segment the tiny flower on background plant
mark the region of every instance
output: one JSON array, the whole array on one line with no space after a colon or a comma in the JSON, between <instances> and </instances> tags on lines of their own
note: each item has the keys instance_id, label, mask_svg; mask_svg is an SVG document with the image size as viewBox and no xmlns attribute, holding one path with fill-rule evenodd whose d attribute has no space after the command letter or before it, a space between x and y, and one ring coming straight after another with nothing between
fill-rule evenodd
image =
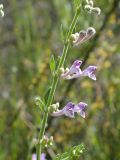
<instances>
[{"instance_id":1,"label":"tiny flower on background plant","mask_svg":"<svg viewBox=\"0 0 120 160\"><path fill-rule=\"evenodd\" d=\"M86 68L86 69L82 71L80 68L80 67L82 63L82 61L78 60L74 61L74 62L70 68L70 69L65 70L61 75L61 77L64 79L68 79L66 80L77 78L83 76L87 76L92 79L95 80L96 80L95 72L96 72L97 67L95 66L90 66Z\"/></svg>"},{"instance_id":2,"label":"tiny flower on background plant","mask_svg":"<svg viewBox=\"0 0 120 160\"><path fill-rule=\"evenodd\" d=\"M85 114L84 109L86 108L87 104L83 102L81 102L77 104L75 104L71 102L67 103L67 105L63 108L64 109L58 110L52 113L52 116L57 117L64 115L70 118L74 118L74 114L77 113L79 114L77 115L79 115L84 118L85 118Z\"/></svg>"},{"instance_id":3,"label":"tiny flower on background plant","mask_svg":"<svg viewBox=\"0 0 120 160\"><path fill-rule=\"evenodd\" d=\"M46 154L44 153L42 153L40 157L41 160L46 160ZM33 153L32 155L32 159L30 160L37 160L37 156L36 153Z\"/></svg>"}]
</instances>

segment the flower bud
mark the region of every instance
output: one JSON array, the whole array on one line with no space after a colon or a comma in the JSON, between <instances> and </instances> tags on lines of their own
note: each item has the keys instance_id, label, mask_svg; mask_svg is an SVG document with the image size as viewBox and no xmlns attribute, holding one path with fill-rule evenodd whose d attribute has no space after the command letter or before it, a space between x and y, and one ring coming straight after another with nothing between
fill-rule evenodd
<instances>
[{"instance_id":1,"label":"flower bud","mask_svg":"<svg viewBox=\"0 0 120 160\"><path fill-rule=\"evenodd\" d=\"M43 139L40 141L41 145L45 147L47 147L48 139L48 137L44 135Z\"/></svg>"},{"instance_id":2,"label":"flower bud","mask_svg":"<svg viewBox=\"0 0 120 160\"><path fill-rule=\"evenodd\" d=\"M37 138L33 138L33 144L36 145L37 145L38 142Z\"/></svg>"},{"instance_id":3,"label":"flower bud","mask_svg":"<svg viewBox=\"0 0 120 160\"><path fill-rule=\"evenodd\" d=\"M50 113L52 113L58 110L59 106L59 102L55 103L57 104L52 104L52 105L48 107L50 108L48 108Z\"/></svg>"},{"instance_id":4,"label":"flower bud","mask_svg":"<svg viewBox=\"0 0 120 160\"><path fill-rule=\"evenodd\" d=\"M57 102L56 105L56 109L60 108L59 107L59 102Z\"/></svg>"},{"instance_id":5,"label":"flower bud","mask_svg":"<svg viewBox=\"0 0 120 160\"><path fill-rule=\"evenodd\" d=\"M47 147L54 145L53 144L53 137L52 135L49 139L47 136L44 136L41 142L40 142L42 146Z\"/></svg>"},{"instance_id":6,"label":"flower bud","mask_svg":"<svg viewBox=\"0 0 120 160\"><path fill-rule=\"evenodd\" d=\"M53 141L53 136L52 137L51 135L50 140Z\"/></svg>"},{"instance_id":7,"label":"flower bud","mask_svg":"<svg viewBox=\"0 0 120 160\"><path fill-rule=\"evenodd\" d=\"M37 96L36 98L35 96L35 102L36 106L38 106L41 111L45 111L44 108L45 106L44 101L42 101L41 97Z\"/></svg>"},{"instance_id":8,"label":"flower bud","mask_svg":"<svg viewBox=\"0 0 120 160\"><path fill-rule=\"evenodd\" d=\"M51 146L53 146L53 143L51 142L48 144Z\"/></svg>"},{"instance_id":9,"label":"flower bud","mask_svg":"<svg viewBox=\"0 0 120 160\"><path fill-rule=\"evenodd\" d=\"M69 68L67 68L66 67L65 72L69 72Z\"/></svg>"},{"instance_id":10,"label":"flower bud","mask_svg":"<svg viewBox=\"0 0 120 160\"><path fill-rule=\"evenodd\" d=\"M71 34L70 39L72 41L74 41L76 39L76 35L75 34Z\"/></svg>"},{"instance_id":11,"label":"flower bud","mask_svg":"<svg viewBox=\"0 0 120 160\"><path fill-rule=\"evenodd\" d=\"M87 2L87 6L86 4L85 7L84 7L87 12L91 14L92 12L97 14L98 15L102 14L101 13L101 9L98 7L93 7L93 5L94 5L92 0L90 0L88 4Z\"/></svg>"},{"instance_id":12,"label":"flower bud","mask_svg":"<svg viewBox=\"0 0 120 160\"><path fill-rule=\"evenodd\" d=\"M37 96L36 98L35 96L35 103L38 107L39 104L40 106L41 98Z\"/></svg>"},{"instance_id":13,"label":"flower bud","mask_svg":"<svg viewBox=\"0 0 120 160\"><path fill-rule=\"evenodd\" d=\"M56 104L52 104L52 105L48 107L49 113L54 113L52 112L56 111Z\"/></svg>"},{"instance_id":14,"label":"flower bud","mask_svg":"<svg viewBox=\"0 0 120 160\"><path fill-rule=\"evenodd\" d=\"M48 144L50 146L54 145L53 144L53 137L52 135L49 139Z\"/></svg>"},{"instance_id":15,"label":"flower bud","mask_svg":"<svg viewBox=\"0 0 120 160\"><path fill-rule=\"evenodd\" d=\"M49 145L45 144L45 148L49 147L47 146Z\"/></svg>"},{"instance_id":16,"label":"flower bud","mask_svg":"<svg viewBox=\"0 0 120 160\"><path fill-rule=\"evenodd\" d=\"M72 45L75 41L76 43L76 41L79 37L79 33L74 33L76 34L71 34L70 41Z\"/></svg>"},{"instance_id":17,"label":"flower bud","mask_svg":"<svg viewBox=\"0 0 120 160\"><path fill-rule=\"evenodd\" d=\"M74 156L76 154L76 150L73 150L72 153Z\"/></svg>"},{"instance_id":18,"label":"flower bud","mask_svg":"<svg viewBox=\"0 0 120 160\"><path fill-rule=\"evenodd\" d=\"M96 31L93 27L89 27L87 30L87 35L89 35L90 36L95 34L96 32Z\"/></svg>"},{"instance_id":19,"label":"flower bud","mask_svg":"<svg viewBox=\"0 0 120 160\"><path fill-rule=\"evenodd\" d=\"M3 17L4 16L3 5L4 4L0 4L0 16Z\"/></svg>"},{"instance_id":20,"label":"flower bud","mask_svg":"<svg viewBox=\"0 0 120 160\"><path fill-rule=\"evenodd\" d=\"M54 104L52 105L51 106L55 111L56 109L56 104Z\"/></svg>"},{"instance_id":21,"label":"flower bud","mask_svg":"<svg viewBox=\"0 0 120 160\"><path fill-rule=\"evenodd\" d=\"M92 7L89 5L85 5L85 7L84 7L87 12L91 14L92 12L93 7Z\"/></svg>"},{"instance_id":22,"label":"flower bud","mask_svg":"<svg viewBox=\"0 0 120 160\"><path fill-rule=\"evenodd\" d=\"M83 150L80 150L80 153L83 153Z\"/></svg>"},{"instance_id":23,"label":"flower bud","mask_svg":"<svg viewBox=\"0 0 120 160\"><path fill-rule=\"evenodd\" d=\"M59 70L60 74L63 73L64 73L64 68L62 66Z\"/></svg>"},{"instance_id":24,"label":"flower bud","mask_svg":"<svg viewBox=\"0 0 120 160\"><path fill-rule=\"evenodd\" d=\"M92 11L99 15L101 14L101 9L97 7L96 7L92 9Z\"/></svg>"}]
</instances>

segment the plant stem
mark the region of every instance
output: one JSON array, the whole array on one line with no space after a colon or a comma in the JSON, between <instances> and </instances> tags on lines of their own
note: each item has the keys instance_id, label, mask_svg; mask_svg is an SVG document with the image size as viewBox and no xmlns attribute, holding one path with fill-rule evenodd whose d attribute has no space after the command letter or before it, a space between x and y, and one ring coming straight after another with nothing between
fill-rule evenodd
<instances>
[{"instance_id":1,"label":"plant stem","mask_svg":"<svg viewBox=\"0 0 120 160\"><path fill-rule=\"evenodd\" d=\"M79 18L80 11L80 7L79 7L76 12L74 17L70 26L70 28L68 32L66 40L64 45L63 52L60 62L58 66L58 69L61 68L65 61L67 53L66 51L68 50L69 46L69 39L71 35L72 34L74 29L77 22L78 16Z\"/></svg>"},{"instance_id":2,"label":"plant stem","mask_svg":"<svg viewBox=\"0 0 120 160\"><path fill-rule=\"evenodd\" d=\"M46 111L43 116L43 121L42 121L40 133L38 138L37 153L37 160L40 160L41 151L42 147L40 141L41 140L43 139L44 134L47 121L48 117L48 108L52 103L54 96L56 88L59 78L57 75L57 73L53 78L52 85L50 86L52 86L49 94L46 106ZM80 7L79 7L76 12L72 22L69 29L66 40L64 46L62 55L59 63L57 69L57 71L63 66L65 61L69 46L69 39L71 34L72 34L76 24L78 18L80 13Z\"/></svg>"}]
</instances>

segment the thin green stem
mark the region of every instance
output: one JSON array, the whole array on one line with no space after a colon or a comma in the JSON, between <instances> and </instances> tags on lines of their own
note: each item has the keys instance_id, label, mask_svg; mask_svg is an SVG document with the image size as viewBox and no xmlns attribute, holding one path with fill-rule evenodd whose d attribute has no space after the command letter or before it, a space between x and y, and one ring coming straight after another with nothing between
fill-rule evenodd
<instances>
[{"instance_id":1,"label":"thin green stem","mask_svg":"<svg viewBox=\"0 0 120 160\"><path fill-rule=\"evenodd\" d=\"M37 160L40 160L40 158L42 147L40 141L41 140L43 139L44 134L47 121L48 117L48 108L52 103L54 96L57 85L59 78L57 75L57 73L53 78L52 85L50 86L52 86L49 94L46 106L46 111L43 116L43 121L42 121L40 133L38 138L37 153ZM72 34L76 24L77 20L79 16L80 10L80 8L78 8L69 29L67 36L66 41L64 45L63 52L59 63L57 69L57 71L63 66L65 61L69 46L69 39L71 34Z\"/></svg>"},{"instance_id":2,"label":"thin green stem","mask_svg":"<svg viewBox=\"0 0 120 160\"><path fill-rule=\"evenodd\" d=\"M72 34L74 29L77 22L77 20L79 16L80 12L80 8L78 8L76 12L74 17L70 26L70 28L68 32L67 36L63 50L63 52L60 62L58 66L58 69L61 68L65 61L67 53L69 46L69 39L71 35Z\"/></svg>"}]
</instances>

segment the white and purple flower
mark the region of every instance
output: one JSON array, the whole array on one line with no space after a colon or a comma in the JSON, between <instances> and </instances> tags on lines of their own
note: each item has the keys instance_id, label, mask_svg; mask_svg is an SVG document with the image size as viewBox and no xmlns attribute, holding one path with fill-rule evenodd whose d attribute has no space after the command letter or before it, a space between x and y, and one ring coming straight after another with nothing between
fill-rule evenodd
<instances>
[{"instance_id":1,"label":"white and purple flower","mask_svg":"<svg viewBox=\"0 0 120 160\"><path fill-rule=\"evenodd\" d=\"M80 68L80 67L82 63L82 61L78 60L74 61L74 62L70 68L70 69L65 70L61 75L61 77L64 79L68 79L66 80L77 78L83 76L87 76L92 79L95 80L96 80L95 72L96 72L97 67L95 66L90 66L86 68L86 69L82 71Z\"/></svg>"},{"instance_id":2,"label":"white and purple flower","mask_svg":"<svg viewBox=\"0 0 120 160\"><path fill-rule=\"evenodd\" d=\"M70 68L70 69L67 68L61 75L62 78L67 79L71 79L71 77L74 78L80 77L78 76L82 74L81 68L80 70L80 67L82 63L82 61L78 60L77 60L75 61L74 62Z\"/></svg>"},{"instance_id":3,"label":"white and purple flower","mask_svg":"<svg viewBox=\"0 0 120 160\"><path fill-rule=\"evenodd\" d=\"M55 111L52 113L52 116L56 117L64 115L68 116L66 117L74 118L74 114L77 113L83 117L84 118L85 118L85 114L84 110L87 105L86 103L82 102L81 102L77 104L75 104L71 102L67 103L67 104L63 109Z\"/></svg>"},{"instance_id":4,"label":"white and purple flower","mask_svg":"<svg viewBox=\"0 0 120 160\"><path fill-rule=\"evenodd\" d=\"M90 39L94 36L96 32L94 28L93 27L89 27L86 31L83 30L78 33L72 34L71 37L73 46L77 46L77 45L81 44Z\"/></svg>"}]
</instances>

